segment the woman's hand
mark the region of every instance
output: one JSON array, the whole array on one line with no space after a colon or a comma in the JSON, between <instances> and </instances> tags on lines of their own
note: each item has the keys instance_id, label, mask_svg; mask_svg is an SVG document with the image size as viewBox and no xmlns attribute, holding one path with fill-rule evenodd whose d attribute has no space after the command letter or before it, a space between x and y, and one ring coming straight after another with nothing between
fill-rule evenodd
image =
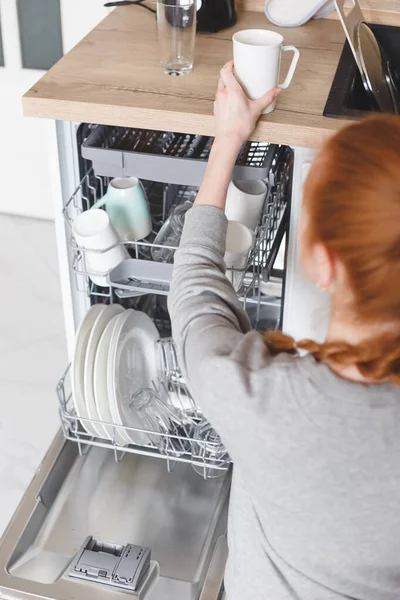
<instances>
[{"instance_id":1,"label":"woman's hand","mask_svg":"<svg viewBox=\"0 0 400 600\"><path fill-rule=\"evenodd\" d=\"M263 110L271 104L281 92L282 90L278 88L273 88L257 100L250 100L245 93L233 74L233 61L229 61L221 70L214 107L215 124L216 138L227 138L233 143L240 146L247 140L253 131L257 121Z\"/></svg>"},{"instance_id":2,"label":"woman's hand","mask_svg":"<svg viewBox=\"0 0 400 600\"><path fill-rule=\"evenodd\" d=\"M204 205L210 205L223 210L225 209L227 190L240 147L250 136L262 111L274 101L281 91L278 87L268 91L264 96L257 100L250 100L245 93L233 74L233 62L231 61L222 68L214 108L216 136L211 151L205 175L195 202L195 206Z\"/></svg>"}]
</instances>

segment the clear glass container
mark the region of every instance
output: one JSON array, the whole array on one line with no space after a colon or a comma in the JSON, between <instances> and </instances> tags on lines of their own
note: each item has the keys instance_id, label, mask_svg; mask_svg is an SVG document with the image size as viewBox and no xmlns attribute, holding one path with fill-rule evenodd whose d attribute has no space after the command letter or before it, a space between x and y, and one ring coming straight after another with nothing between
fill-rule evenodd
<instances>
[{"instance_id":1,"label":"clear glass container","mask_svg":"<svg viewBox=\"0 0 400 600\"><path fill-rule=\"evenodd\" d=\"M161 55L161 64L163 69L166 74L176 76L189 74L193 68L196 30L196 0L157 0L157 12L158 36Z\"/></svg>"},{"instance_id":2,"label":"clear glass container","mask_svg":"<svg viewBox=\"0 0 400 600\"><path fill-rule=\"evenodd\" d=\"M172 263L176 248L179 246L183 230L186 213L193 205L191 201L185 201L184 203L177 206L173 209L170 215L161 228L154 241L155 248L154 246L151 251L153 260L159 262ZM166 246L164 247L156 247L159 246Z\"/></svg>"},{"instance_id":3,"label":"clear glass container","mask_svg":"<svg viewBox=\"0 0 400 600\"><path fill-rule=\"evenodd\" d=\"M229 456L218 434L209 422L204 418L195 427L192 446L192 458L194 462L192 464L193 469L205 479L215 478L224 475L226 469L229 464L230 460Z\"/></svg>"},{"instance_id":4,"label":"clear glass container","mask_svg":"<svg viewBox=\"0 0 400 600\"><path fill-rule=\"evenodd\" d=\"M158 390L150 388L145 388L136 393L132 399L131 409L136 410L142 424L143 428L150 432L147 434L149 441L157 447L161 454L176 456L178 457L187 452L191 452L191 443L189 438L193 436L194 422L184 412L179 410L175 407L169 405L167 389L163 381Z\"/></svg>"}]
</instances>

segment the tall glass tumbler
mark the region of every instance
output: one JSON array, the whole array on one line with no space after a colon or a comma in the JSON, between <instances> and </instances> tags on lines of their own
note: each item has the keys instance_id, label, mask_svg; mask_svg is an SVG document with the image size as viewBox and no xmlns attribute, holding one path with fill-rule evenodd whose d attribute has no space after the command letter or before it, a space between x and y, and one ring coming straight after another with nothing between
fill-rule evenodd
<instances>
[{"instance_id":1,"label":"tall glass tumbler","mask_svg":"<svg viewBox=\"0 0 400 600\"><path fill-rule=\"evenodd\" d=\"M157 11L158 33L159 44L161 55L161 64L163 69L166 74L176 76L189 74L193 68L196 30L196 0L157 0Z\"/></svg>"}]
</instances>

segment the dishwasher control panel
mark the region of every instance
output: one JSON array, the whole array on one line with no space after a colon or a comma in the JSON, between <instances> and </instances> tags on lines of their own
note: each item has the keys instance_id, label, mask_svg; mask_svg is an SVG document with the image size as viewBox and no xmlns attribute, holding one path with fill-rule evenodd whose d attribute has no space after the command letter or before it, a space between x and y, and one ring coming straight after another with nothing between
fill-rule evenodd
<instances>
[{"instance_id":1,"label":"dishwasher control panel","mask_svg":"<svg viewBox=\"0 0 400 600\"><path fill-rule=\"evenodd\" d=\"M130 544L124 546L98 541L92 537L88 537L73 560L68 573L69 577L76 578L109 586L121 588L127 591L136 592L140 587L149 570L151 553L150 549Z\"/></svg>"}]
</instances>

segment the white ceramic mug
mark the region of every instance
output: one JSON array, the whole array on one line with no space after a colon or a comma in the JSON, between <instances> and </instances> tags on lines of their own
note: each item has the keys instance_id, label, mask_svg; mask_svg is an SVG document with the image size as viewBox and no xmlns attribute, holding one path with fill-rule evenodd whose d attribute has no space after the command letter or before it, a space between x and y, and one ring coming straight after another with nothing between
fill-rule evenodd
<instances>
[{"instance_id":1,"label":"white ceramic mug","mask_svg":"<svg viewBox=\"0 0 400 600\"><path fill-rule=\"evenodd\" d=\"M276 87L286 89L290 84L295 71L300 54L296 47L283 45L284 38L280 34L270 30L258 29L241 30L233 35L234 68L236 77L249 97L257 100L269 90ZM280 64L282 52L288 52L290 50L294 55L288 73L283 83L279 83ZM265 114L273 111L276 106L274 102L262 112Z\"/></svg>"},{"instance_id":2,"label":"white ceramic mug","mask_svg":"<svg viewBox=\"0 0 400 600\"><path fill-rule=\"evenodd\" d=\"M110 217L111 221L121 240L139 240L148 236L152 230L152 225L149 207L147 197L144 189L139 179L135 177L120 177L111 180L108 187L107 192L91 209L95 209L105 206L106 210Z\"/></svg>"},{"instance_id":3,"label":"white ceramic mug","mask_svg":"<svg viewBox=\"0 0 400 600\"><path fill-rule=\"evenodd\" d=\"M103 286L108 286L107 277L108 272L117 266L122 261L129 258L129 254L124 246L120 243L121 241L116 231L111 223L109 215L103 210L99 209L92 209L79 214L73 222L73 233L78 246L84 249L84 254L85 266L90 278L96 285Z\"/></svg>"},{"instance_id":4,"label":"white ceramic mug","mask_svg":"<svg viewBox=\"0 0 400 600\"><path fill-rule=\"evenodd\" d=\"M258 225L268 188L266 183L262 180L240 180L231 182L228 189L225 212L228 220L237 221L254 231Z\"/></svg>"},{"instance_id":5,"label":"white ceramic mug","mask_svg":"<svg viewBox=\"0 0 400 600\"><path fill-rule=\"evenodd\" d=\"M236 221L229 221L227 230L226 247L224 258L227 270L226 275L234 287L235 291L239 291L243 281L244 276L244 272L236 269L243 269L246 265L250 252L254 242L254 233L246 226Z\"/></svg>"}]
</instances>

